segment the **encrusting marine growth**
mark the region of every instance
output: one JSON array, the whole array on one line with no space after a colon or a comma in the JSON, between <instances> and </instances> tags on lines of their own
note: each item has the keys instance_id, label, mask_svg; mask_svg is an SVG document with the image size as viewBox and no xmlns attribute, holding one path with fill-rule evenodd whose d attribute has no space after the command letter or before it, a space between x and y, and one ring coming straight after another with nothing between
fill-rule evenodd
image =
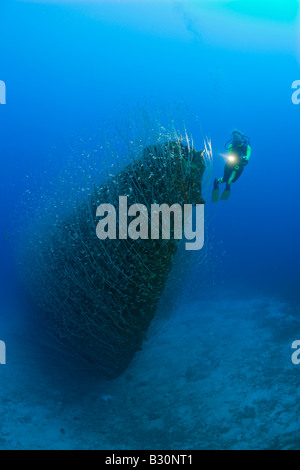
<instances>
[{"instance_id":1,"label":"encrusting marine growth","mask_svg":"<svg viewBox=\"0 0 300 470\"><path fill-rule=\"evenodd\" d=\"M120 195L128 197L128 204L142 203L149 209L151 204L202 204L201 182L205 168L205 163L202 151L197 152L193 148L178 141L170 140L164 143L145 147L139 156L116 175L112 175L79 206L76 211L58 222L38 244L28 272L27 282L31 296L38 307L39 314L51 333L68 349L86 359L106 378L115 378L125 370L135 354L142 346L148 328L154 316L178 247L179 240L150 239L98 240L96 233L97 220L96 211L100 204L109 203L117 207Z\"/></svg>"}]
</instances>

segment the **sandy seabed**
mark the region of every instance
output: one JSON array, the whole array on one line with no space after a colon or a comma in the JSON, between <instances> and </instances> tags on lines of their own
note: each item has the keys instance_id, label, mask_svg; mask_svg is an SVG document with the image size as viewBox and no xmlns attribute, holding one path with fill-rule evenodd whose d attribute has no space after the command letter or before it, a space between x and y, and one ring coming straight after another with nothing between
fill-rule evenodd
<instances>
[{"instance_id":1,"label":"sandy seabed","mask_svg":"<svg viewBox=\"0 0 300 470\"><path fill-rule=\"evenodd\" d=\"M268 297L232 299L224 293L224 300L203 301L197 299L183 300L173 318L165 321L161 330L153 333L125 373L114 381L104 381L59 357L21 322L1 322L1 339L5 340L7 351L7 365L0 365L0 449L94 449L117 450L127 449L174 450L215 449L300 449L300 367L291 363L291 343L300 337L300 322L290 305Z\"/></svg>"}]
</instances>

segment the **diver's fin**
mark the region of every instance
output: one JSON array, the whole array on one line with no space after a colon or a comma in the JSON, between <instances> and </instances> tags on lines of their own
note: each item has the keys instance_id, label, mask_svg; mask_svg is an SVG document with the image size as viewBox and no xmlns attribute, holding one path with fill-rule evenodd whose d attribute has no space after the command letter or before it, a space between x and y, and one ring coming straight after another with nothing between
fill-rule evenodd
<instances>
[{"instance_id":1,"label":"diver's fin","mask_svg":"<svg viewBox=\"0 0 300 470\"><path fill-rule=\"evenodd\" d=\"M221 197L221 200L227 200L229 199L231 192L229 183L228 185L227 183L224 191Z\"/></svg>"},{"instance_id":2,"label":"diver's fin","mask_svg":"<svg viewBox=\"0 0 300 470\"><path fill-rule=\"evenodd\" d=\"M214 181L214 186L212 194L212 202L215 203L219 201L219 186L217 182L217 180Z\"/></svg>"}]
</instances>

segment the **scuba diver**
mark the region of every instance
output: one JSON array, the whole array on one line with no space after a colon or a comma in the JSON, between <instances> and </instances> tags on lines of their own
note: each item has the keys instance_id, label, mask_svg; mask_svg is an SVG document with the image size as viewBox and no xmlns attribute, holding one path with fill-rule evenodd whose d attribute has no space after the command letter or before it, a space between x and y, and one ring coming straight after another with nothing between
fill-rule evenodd
<instances>
[{"instance_id":1,"label":"scuba diver","mask_svg":"<svg viewBox=\"0 0 300 470\"><path fill-rule=\"evenodd\" d=\"M232 138L226 143L225 148L228 152L227 159L224 170L224 176L218 179L215 179L212 195L212 202L217 202L219 199L219 185L222 183L226 183L225 189L221 197L221 200L227 200L230 195L230 187L232 183L236 182L241 175L245 167L248 163L251 154L250 139L241 132L235 129L232 133Z\"/></svg>"}]
</instances>

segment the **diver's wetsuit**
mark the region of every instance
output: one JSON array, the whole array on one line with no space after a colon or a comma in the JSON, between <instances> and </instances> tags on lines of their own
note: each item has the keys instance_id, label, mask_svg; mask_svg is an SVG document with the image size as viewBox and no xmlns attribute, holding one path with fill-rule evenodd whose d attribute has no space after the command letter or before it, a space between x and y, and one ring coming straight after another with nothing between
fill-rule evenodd
<instances>
[{"instance_id":1,"label":"diver's wetsuit","mask_svg":"<svg viewBox=\"0 0 300 470\"><path fill-rule=\"evenodd\" d=\"M217 182L227 183L229 181L232 174L235 170L235 176L230 182L230 184L236 182L241 175L244 169L244 166L248 164L248 161L250 157L251 151L251 147L244 143L240 146L235 145L231 143L228 148L228 153L237 155L239 162L231 162L227 160L224 170L224 175L222 179Z\"/></svg>"},{"instance_id":2,"label":"diver's wetsuit","mask_svg":"<svg viewBox=\"0 0 300 470\"><path fill-rule=\"evenodd\" d=\"M218 179L215 179L212 194L212 202L214 203L219 201L219 185L223 183L226 184L224 192L222 193L221 200L228 200L231 192L231 184L238 180L243 172L244 168L248 163L251 154L251 150L249 138L245 136L239 131L236 130L232 132L232 139L226 144L225 148L227 149L228 153L227 159L224 170L224 176Z\"/></svg>"}]
</instances>

